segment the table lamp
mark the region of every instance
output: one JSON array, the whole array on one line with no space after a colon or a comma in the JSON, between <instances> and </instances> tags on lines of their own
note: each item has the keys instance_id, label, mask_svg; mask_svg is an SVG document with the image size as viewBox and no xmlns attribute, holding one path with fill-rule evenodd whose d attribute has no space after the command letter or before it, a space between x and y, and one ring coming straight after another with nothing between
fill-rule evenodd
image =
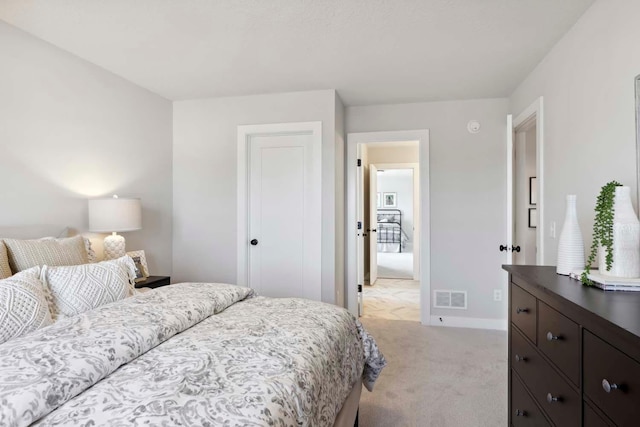
<instances>
[{"instance_id":1,"label":"table lamp","mask_svg":"<svg viewBox=\"0 0 640 427\"><path fill-rule=\"evenodd\" d=\"M112 198L90 199L88 203L89 219L89 231L100 233L113 233L104 239L104 259L107 260L119 258L126 254L125 245L125 238L115 233L141 230L141 204L140 199L134 198L119 198L116 194Z\"/></svg>"}]
</instances>

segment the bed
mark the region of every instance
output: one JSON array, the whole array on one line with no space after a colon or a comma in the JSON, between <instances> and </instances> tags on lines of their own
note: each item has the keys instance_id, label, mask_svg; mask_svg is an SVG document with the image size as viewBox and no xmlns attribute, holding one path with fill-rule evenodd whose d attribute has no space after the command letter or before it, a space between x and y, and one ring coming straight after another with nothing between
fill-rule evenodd
<instances>
[{"instance_id":1,"label":"bed","mask_svg":"<svg viewBox=\"0 0 640 427\"><path fill-rule=\"evenodd\" d=\"M195 426L214 425L279 426L352 426L356 420L361 384L370 390L386 363L374 340L349 312L333 305L296 298L268 298L255 295L252 289L226 284L202 283L183 283L163 287L104 305L74 316L62 318L50 325L0 344L0 426L121 425L172 425Z\"/></svg>"},{"instance_id":2,"label":"bed","mask_svg":"<svg viewBox=\"0 0 640 427\"><path fill-rule=\"evenodd\" d=\"M396 252L401 253L408 239L408 237L402 227L402 211L398 209L377 209L377 235L378 251L383 252Z\"/></svg>"}]
</instances>

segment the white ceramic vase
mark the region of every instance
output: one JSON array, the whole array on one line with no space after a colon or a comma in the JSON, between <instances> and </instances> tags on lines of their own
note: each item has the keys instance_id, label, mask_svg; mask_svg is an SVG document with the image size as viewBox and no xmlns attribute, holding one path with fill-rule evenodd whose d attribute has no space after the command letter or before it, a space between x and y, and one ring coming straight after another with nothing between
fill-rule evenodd
<instances>
[{"instance_id":1,"label":"white ceramic vase","mask_svg":"<svg viewBox=\"0 0 640 427\"><path fill-rule=\"evenodd\" d=\"M559 239L557 266L557 274L565 275L569 275L572 271L585 269L585 255L583 237L578 223L576 207L576 195L567 195L566 200L566 211L564 224Z\"/></svg>"},{"instance_id":2,"label":"white ceramic vase","mask_svg":"<svg viewBox=\"0 0 640 427\"><path fill-rule=\"evenodd\" d=\"M618 186L615 190L614 207L613 232L613 261L610 271L606 270L606 251L604 247L600 247L599 254L599 266L600 274L616 277L625 278L636 278L640 277L640 223L631 203L630 188L626 186Z\"/></svg>"}]
</instances>

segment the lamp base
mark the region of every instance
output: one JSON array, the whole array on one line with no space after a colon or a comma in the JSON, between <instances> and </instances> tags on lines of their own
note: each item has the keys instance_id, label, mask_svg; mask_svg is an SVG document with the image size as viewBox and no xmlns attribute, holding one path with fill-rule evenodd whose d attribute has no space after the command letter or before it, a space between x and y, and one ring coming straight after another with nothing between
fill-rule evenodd
<instances>
[{"instance_id":1,"label":"lamp base","mask_svg":"<svg viewBox=\"0 0 640 427\"><path fill-rule=\"evenodd\" d=\"M104 259L109 260L116 259L126 255L125 244L125 239L122 235L117 235L115 232L111 235L105 237L104 242Z\"/></svg>"}]
</instances>

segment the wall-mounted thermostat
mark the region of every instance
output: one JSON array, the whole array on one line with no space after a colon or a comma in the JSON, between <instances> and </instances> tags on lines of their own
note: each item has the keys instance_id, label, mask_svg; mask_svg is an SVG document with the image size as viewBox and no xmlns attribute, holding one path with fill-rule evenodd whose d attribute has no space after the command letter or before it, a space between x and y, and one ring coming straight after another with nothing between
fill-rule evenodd
<instances>
[{"instance_id":1,"label":"wall-mounted thermostat","mask_svg":"<svg viewBox=\"0 0 640 427\"><path fill-rule=\"evenodd\" d=\"M480 131L481 125L480 127L480 122L476 120L472 120L468 122L467 127L468 131L473 134L477 133Z\"/></svg>"}]
</instances>

